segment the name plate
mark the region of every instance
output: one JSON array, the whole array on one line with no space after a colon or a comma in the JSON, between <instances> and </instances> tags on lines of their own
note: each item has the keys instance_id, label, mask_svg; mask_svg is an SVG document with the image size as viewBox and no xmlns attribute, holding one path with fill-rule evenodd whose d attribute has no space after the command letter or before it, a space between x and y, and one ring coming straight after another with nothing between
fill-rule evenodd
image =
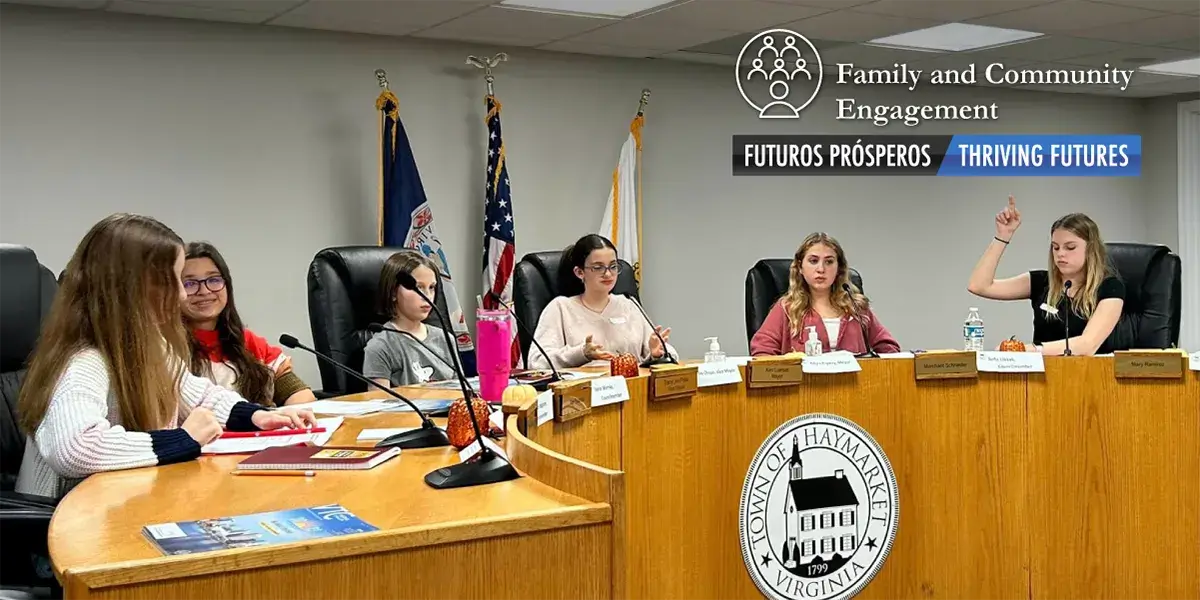
<instances>
[{"instance_id":1,"label":"name plate","mask_svg":"<svg viewBox=\"0 0 1200 600\"><path fill-rule=\"evenodd\" d=\"M1114 356L1114 372L1116 378L1145 379L1172 379L1183 378L1183 369L1184 355L1178 351L1115 351Z\"/></svg>"},{"instance_id":2,"label":"name plate","mask_svg":"<svg viewBox=\"0 0 1200 600\"><path fill-rule=\"evenodd\" d=\"M694 365L655 365L651 367L650 380L650 398L654 401L682 399L694 395L698 386L698 367Z\"/></svg>"},{"instance_id":3,"label":"name plate","mask_svg":"<svg viewBox=\"0 0 1200 600\"><path fill-rule=\"evenodd\" d=\"M828 374L857 372L861 371L861 367L853 354L842 351L836 351L815 356L806 356L802 361L803 372L811 374Z\"/></svg>"},{"instance_id":4,"label":"name plate","mask_svg":"<svg viewBox=\"0 0 1200 600\"><path fill-rule=\"evenodd\" d=\"M1043 356L1040 352L1013 352L991 351L979 351L977 355L977 369L981 372L1014 373L1041 373L1045 372Z\"/></svg>"},{"instance_id":5,"label":"name plate","mask_svg":"<svg viewBox=\"0 0 1200 600\"><path fill-rule=\"evenodd\" d=\"M630 399L626 378L621 376L603 377L591 379L592 396L591 407L597 407L624 401Z\"/></svg>"},{"instance_id":6,"label":"name plate","mask_svg":"<svg viewBox=\"0 0 1200 600\"><path fill-rule=\"evenodd\" d=\"M915 379L920 380L970 378L977 378L979 370L975 351L954 351L952 352L929 352L916 355L914 359Z\"/></svg>"},{"instance_id":7,"label":"name plate","mask_svg":"<svg viewBox=\"0 0 1200 600\"><path fill-rule=\"evenodd\" d=\"M538 394L536 398L536 425L540 426L553 419L554 411L553 393L552 390L547 390Z\"/></svg>"},{"instance_id":8,"label":"name plate","mask_svg":"<svg viewBox=\"0 0 1200 600\"><path fill-rule=\"evenodd\" d=\"M741 373L737 362L731 361L721 361L723 362L704 363L698 364L697 381L697 387L706 387L738 383L742 381Z\"/></svg>"},{"instance_id":9,"label":"name plate","mask_svg":"<svg viewBox=\"0 0 1200 600\"><path fill-rule=\"evenodd\" d=\"M592 380L587 380L567 382L556 382L550 385L553 392L554 418L556 422L564 422L579 418L591 412L592 402Z\"/></svg>"},{"instance_id":10,"label":"name plate","mask_svg":"<svg viewBox=\"0 0 1200 600\"><path fill-rule=\"evenodd\" d=\"M1200 352L1196 352L1189 355L1189 369L1193 371L1200 371Z\"/></svg>"},{"instance_id":11,"label":"name plate","mask_svg":"<svg viewBox=\"0 0 1200 600\"><path fill-rule=\"evenodd\" d=\"M804 370L802 356L786 356L753 358L746 365L748 388L765 388L798 385L802 382Z\"/></svg>"}]
</instances>

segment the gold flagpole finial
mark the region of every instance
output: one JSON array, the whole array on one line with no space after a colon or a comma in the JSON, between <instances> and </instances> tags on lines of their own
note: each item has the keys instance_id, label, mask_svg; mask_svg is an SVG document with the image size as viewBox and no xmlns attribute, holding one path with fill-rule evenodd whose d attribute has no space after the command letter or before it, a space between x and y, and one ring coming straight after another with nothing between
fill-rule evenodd
<instances>
[{"instance_id":1,"label":"gold flagpole finial","mask_svg":"<svg viewBox=\"0 0 1200 600\"><path fill-rule=\"evenodd\" d=\"M377 79L379 87L385 90L389 89L389 83L387 79L387 75L385 70L381 69L375 69L375 75Z\"/></svg>"},{"instance_id":2,"label":"gold flagpole finial","mask_svg":"<svg viewBox=\"0 0 1200 600\"><path fill-rule=\"evenodd\" d=\"M645 109L648 104L650 98L651 92L650 88L646 88L642 90L637 113L638 116L644 116Z\"/></svg>"},{"instance_id":3,"label":"gold flagpole finial","mask_svg":"<svg viewBox=\"0 0 1200 600\"><path fill-rule=\"evenodd\" d=\"M494 95L493 84L495 79L492 73L492 69L496 68L500 63L508 61L508 55L502 52L490 57L485 57L481 58L473 55L469 55L466 60L466 64L473 65L484 70L485 79L487 86L487 92L489 96Z\"/></svg>"}]
</instances>

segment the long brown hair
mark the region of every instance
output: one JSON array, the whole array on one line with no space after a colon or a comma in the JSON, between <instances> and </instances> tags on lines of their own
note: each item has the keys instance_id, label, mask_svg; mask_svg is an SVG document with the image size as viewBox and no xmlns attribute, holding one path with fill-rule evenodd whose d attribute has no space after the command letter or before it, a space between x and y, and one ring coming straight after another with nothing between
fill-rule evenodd
<instances>
[{"instance_id":1,"label":"long brown hair","mask_svg":"<svg viewBox=\"0 0 1200 600\"><path fill-rule=\"evenodd\" d=\"M380 314L393 318L398 317L395 313L396 297L399 287L399 278L400 272L410 274L422 266L429 268L435 275L439 273L438 267L433 260L415 250L402 250L391 255L381 269L380 281L377 293L377 309Z\"/></svg>"},{"instance_id":2,"label":"long brown hair","mask_svg":"<svg viewBox=\"0 0 1200 600\"><path fill-rule=\"evenodd\" d=\"M1106 247L1103 242L1098 225L1087 215L1080 213L1073 213L1056 220L1051 228L1051 235L1060 229L1064 229L1078 236L1085 242L1084 283L1071 300L1071 305L1075 313L1086 319L1090 318L1098 303L1097 297L1099 288L1105 278L1114 273L1109 264ZM1064 279L1055 262L1052 245L1049 250L1049 288L1047 292L1046 304L1056 308L1064 295L1063 285ZM1057 318L1056 314L1050 313L1049 318Z\"/></svg>"},{"instance_id":3,"label":"long brown hair","mask_svg":"<svg viewBox=\"0 0 1200 600\"><path fill-rule=\"evenodd\" d=\"M106 362L111 391L116 397L123 426L132 431L149 431L169 426L177 413L179 381L187 348L186 335L181 322L179 280L174 266L183 249L183 241L174 231L151 217L117 213L100 221L84 236L67 265L39 339L19 399L19 423L24 433L32 435L42 422L58 379L69 361L79 350L96 349Z\"/></svg>"},{"instance_id":4,"label":"long brown hair","mask_svg":"<svg viewBox=\"0 0 1200 600\"><path fill-rule=\"evenodd\" d=\"M226 305L217 318L216 329L221 350L236 375L235 384L240 394L248 400L264 406L273 406L273 373L268 366L251 354L245 343L245 327L236 309L232 277L226 262L217 249L208 242L190 242L186 249L186 259L208 258L213 262L225 282ZM211 377L212 365L205 348L194 335L189 335L191 346L191 372L200 376Z\"/></svg>"},{"instance_id":5,"label":"long brown hair","mask_svg":"<svg viewBox=\"0 0 1200 600\"><path fill-rule=\"evenodd\" d=\"M782 300L783 306L789 320L790 331L793 336L799 335L804 315L812 306L812 296L811 291L801 272L803 260L809 249L818 244L824 245L834 250L837 261L837 274L830 293L831 303L841 311L843 315L851 315L856 309L860 313L868 308L869 303L865 296L850 282L849 267L842 247L835 238L825 233L819 232L810 234L802 243L795 254L790 269L790 277L789 288ZM843 284L849 284L851 288L849 295L843 288Z\"/></svg>"}]
</instances>

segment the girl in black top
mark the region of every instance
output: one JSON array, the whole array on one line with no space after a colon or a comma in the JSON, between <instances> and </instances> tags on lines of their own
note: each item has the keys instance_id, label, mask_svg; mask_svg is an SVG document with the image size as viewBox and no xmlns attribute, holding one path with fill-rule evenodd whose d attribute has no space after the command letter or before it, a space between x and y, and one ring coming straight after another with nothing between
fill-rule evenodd
<instances>
[{"instance_id":1,"label":"girl in black top","mask_svg":"<svg viewBox=\"0 0 1200 600\"><path fill-rule=\"evenodd\" d=\"M1011 278L996 280L995 273L1001 256L1022 220L1011 195L1008 206L996 215L996 235L972 273L968 290L977 296L995 300L1029 299L1034 312L1034 345L1044 355L1062 355L1067 347L1065 338L1069 338L1071 355L1105 354L1114 350L1108 339L1121 317L1126 287L1108 264L1106 251L1097 224L1085 214L1074 213L1061 218L1052 225L1048 269L1030 271ZM1067 332L1066 313L1071 311Z\"/></svg>"}]
</instances>

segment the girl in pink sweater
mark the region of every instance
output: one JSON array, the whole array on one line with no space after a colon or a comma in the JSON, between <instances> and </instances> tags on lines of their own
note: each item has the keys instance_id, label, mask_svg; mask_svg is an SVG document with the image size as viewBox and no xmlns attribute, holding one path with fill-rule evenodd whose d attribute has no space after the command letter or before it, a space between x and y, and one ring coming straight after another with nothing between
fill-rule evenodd
<instances>
[{"instance_id":1,"label":"girl in pink sweater","mask_svg":"<svg viewBox=\"0 0 1200 600\"><path fill-rule=\"evenodd\" d=\"M835 239L824 233L813 233L806 238L796 253L790 269L790 283L788 291L772 308L764 322L750 342L751 356L780 355L803 350L809 327L814 327L825 351L842 350L864 355L870 348L880 354L900 351L900 345L874 315L865 296L849 282L849 268L843 249ZM856 319L855 313L861 315L866 327L866 341L863 335L863 328ZM851 286L848 294L843 285Z\"/></svg>"}]
</instances>

